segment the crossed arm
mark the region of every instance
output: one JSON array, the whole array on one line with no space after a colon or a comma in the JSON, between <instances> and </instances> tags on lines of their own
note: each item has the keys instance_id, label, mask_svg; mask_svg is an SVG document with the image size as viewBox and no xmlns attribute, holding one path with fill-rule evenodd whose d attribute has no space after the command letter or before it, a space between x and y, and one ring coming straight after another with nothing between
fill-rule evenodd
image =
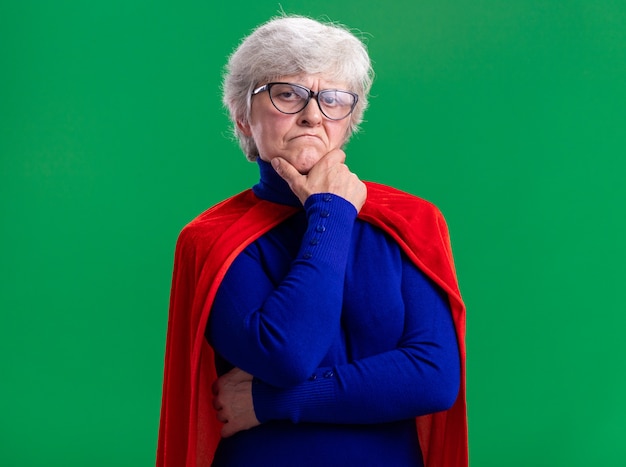
<instances>
[{"instance_id":1,"label":"crossed arm","mask_svg":"<svg viewBox=\"0 0 626 467\"><path fill-rule=\"evenodd\" d=\"M405 332L395 348L348 363L331 367L319 366L339 328L346 258L340 256L347 251L350 239L349 230L356 213L343 208L344 216L336 227L344 234L332 236L333 261L320 263L296 259L281 284L273 284L258 265L258 258L243 254L236 260L220 288L212 315L212 343L218 352L237 367L219 378L214 387L214 407L224 425L222 435L226 437L272 419L287 419L295 422L372 423L403 419L448 408L455 400L459 382L459 366L454 329L446 300L411 263L403 264L402 294L406 310ZM306 193L304 202L309 218L315 226L316 197ZM335 179L336 186L346 187L359 181L339 167L340 183ZM354 187L337 195L358 210L362 204L349 195L360 191ZM333 165L344 164L341 158L328 162L319 178L326 180L334 175ZM332 193L334 188L317 180L315 192ZM256 285L241 295L241 281L243 277ZM293 188L306 181L288 181ZM309 177L317 176L312 169ZM290 169L283 161L280 166Z\"/></svg>"}]
</instances>

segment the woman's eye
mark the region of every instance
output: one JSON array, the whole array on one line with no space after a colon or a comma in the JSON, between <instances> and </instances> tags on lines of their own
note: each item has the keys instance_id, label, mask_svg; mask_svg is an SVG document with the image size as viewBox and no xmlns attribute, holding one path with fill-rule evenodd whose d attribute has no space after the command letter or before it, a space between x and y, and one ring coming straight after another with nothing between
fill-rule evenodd
<instances>
[{"instance_id":1,"label":"woman's eye","mask_svg":"<svg viewBox=\"0 0 626 467\"><path fill-rule=\"evenodd\" d=\"M298 90L291 88L286 88L278 88L274 90L275 96L279 99L287 101L298 101L306 98L306 96L303 96L301 91L299 94Z\"/></svg>"},{"instance_id":2,"label":"woman's eye","mask_svg":"<svg viewBox=\"0 0 626 467\"><path fill-rule=\"evenodd\" d=\"M328 107L336 107L343 106L347 105L346 98L337 92L330 92L322 95L321 99L324 105Z\"/></svg>"}]
</instances>

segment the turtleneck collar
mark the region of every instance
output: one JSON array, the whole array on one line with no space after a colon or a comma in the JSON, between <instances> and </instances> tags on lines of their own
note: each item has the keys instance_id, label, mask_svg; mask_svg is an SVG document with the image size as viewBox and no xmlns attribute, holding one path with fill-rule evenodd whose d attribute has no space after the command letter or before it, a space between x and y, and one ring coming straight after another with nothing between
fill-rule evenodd
<instances>
[{"instance_id":1,"label":"turtleneck collar","mask_svg":"<svg viewBox=\"0 0 626 467\"><path fill-rule=\"evenodd\" d=\"M270 163L264 161L259 157L257 160L260 171L260 179L258 183L252 187L254 194L259 198L276 203L299 207L302 206L296 195L292 192L287 183L273 168Z\"/></svg>"}]
</instances>

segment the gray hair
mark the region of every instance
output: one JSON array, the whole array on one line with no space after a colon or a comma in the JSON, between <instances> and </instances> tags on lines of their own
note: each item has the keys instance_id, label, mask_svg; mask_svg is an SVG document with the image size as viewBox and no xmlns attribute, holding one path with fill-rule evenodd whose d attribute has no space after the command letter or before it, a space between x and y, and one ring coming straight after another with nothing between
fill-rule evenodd
<instances>
[{"instance_id":1,"label":"gray hair","mask_svg":"<svg viewBox=\"0 0 626 467\"><path fill-rule=\"evenodd\" d=\"M255 29L250 35L246 37L230 57L226 66L223 84L223 103L228 108L234 129L234 133L248 159L252 162L258 158L258 150L253 139L243 134L237 127L237 121L248 122L250 113L251 95L254 88L283 76L299 74L323 74L326 79L346 83L351 91L356 92L359 97L356 107L350 117L350 124L346 140L357 131L368 103L367 98L373 81L373 72L369 56L364 43L345 27L335 23L323 23L309 18L298 16L284 16L271 20Z\"/></svg>"}]
</instances>

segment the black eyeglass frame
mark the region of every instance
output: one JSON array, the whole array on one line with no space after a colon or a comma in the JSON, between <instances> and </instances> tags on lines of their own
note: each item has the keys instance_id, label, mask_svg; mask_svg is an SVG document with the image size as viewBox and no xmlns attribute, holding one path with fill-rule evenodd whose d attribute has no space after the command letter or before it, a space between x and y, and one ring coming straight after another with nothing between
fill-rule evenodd
<instances>
[{"instance_id":1,"label":"black eyeglass frame","mask_svg":"<svg viewBox=\"0 0 626 467\"><path fill-rule=\"evenodd\" d=\"M315 92L302 85L285 82L270 82L253 90L251 95L254 96L262 92L267 91L274 107L280 112L284 114L291 115L296 114L304 110L310 102L311 98L315 98L319 108L323 115L330 120L334 120L337 121L342 120L351 115L358 101L358 94L350 91L338 89L325 89ZM301 109L295 112L285 112L278 107L272 98L271 89L275 85L287 85L296 87L304 90L309 94L304 104ZM334 118L327 115L324 111L319 99L320 94L327 92L334 92L339 91L352 95L354 97L354 101L351 106L349 112L344 116L340 118Z\"/></svg>"}]
</instances>

